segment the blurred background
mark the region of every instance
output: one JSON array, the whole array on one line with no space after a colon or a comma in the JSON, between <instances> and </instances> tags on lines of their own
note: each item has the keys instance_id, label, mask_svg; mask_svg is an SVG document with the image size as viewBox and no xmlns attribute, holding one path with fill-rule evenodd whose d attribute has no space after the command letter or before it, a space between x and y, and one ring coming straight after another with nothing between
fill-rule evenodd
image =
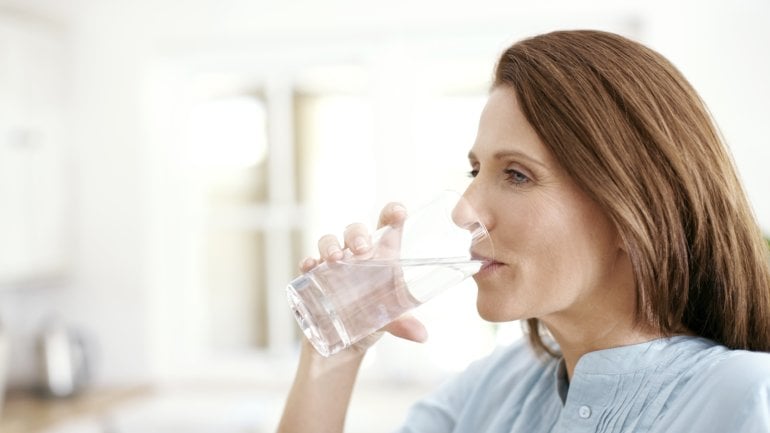
<instances>
[{"instance_id":1,"label":"blurred background","mask_svg":"<svg viewBox=\"0 0 770 433\"><path fill-rule=\"evenodd\" d=\"M770 233L770 84L770 4L766 1L544 1L423 2L206 0L0 0L0 373L1 431L58 433L267 432L275 428L295 367L300 337L283 292L303 256L315 254L315 240L323 233L338 233L352 221L374 222L381 205L392 199L415 205L442 188L462 189L467 182L467 158L498 53L520 38L558 29L591 28L613 31L644 42L674 61L702 95L728 142L763 230ZM453 372L521 334L518 324L489 325L477 318L472 280L417 310L432 334L429 342L421 346L387 337L368 355L348 420L349 432L384 432L396 427L410 403Z\"/></svg>"}]
</instances>

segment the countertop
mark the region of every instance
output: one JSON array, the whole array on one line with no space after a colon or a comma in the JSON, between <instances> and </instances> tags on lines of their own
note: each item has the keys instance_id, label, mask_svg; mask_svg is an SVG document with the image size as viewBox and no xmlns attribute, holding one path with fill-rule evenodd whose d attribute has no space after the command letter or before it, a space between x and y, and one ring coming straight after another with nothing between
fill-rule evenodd
<instances>
[{"instance_id":1,"label":"countertop","mask_svg":"<svg viewBox=\"0 0 770 433\"><path fill-rule=\"evenodd\" d=\"M4 404L0 414L0 433L39 433L66 421L80 417L97 417L115 407L124 403L151 395L151 387L132 387L130 388L118 388L102 389L85 391L72 397L62 398L45 397L33 391L9 391L6 395Z\"/></svg>"}]
</instances>

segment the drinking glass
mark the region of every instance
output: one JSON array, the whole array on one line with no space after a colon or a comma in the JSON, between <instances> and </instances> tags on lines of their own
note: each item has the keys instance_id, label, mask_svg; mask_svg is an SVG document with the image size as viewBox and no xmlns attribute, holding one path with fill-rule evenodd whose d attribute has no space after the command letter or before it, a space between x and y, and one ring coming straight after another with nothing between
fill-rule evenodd
<instances>
[{"instance_id":1,"label":"drinking glass","mask_svg":"<svg viewBox=\"0 0 770 433\"><path fill-rule=\"evenodd\" d=\"M354 256L347 248L341 260L322 263L290 282L287 288L288 301L298 323L304 334L321 355L329 356L347 348L380 329L395 319L476 273L493 257L492 245L486 228L466 199L456 192L446 191L427 204L412 212L401 222L383 227L372 234L372 247L368 254Z\"/></svg>"}]
</instances>

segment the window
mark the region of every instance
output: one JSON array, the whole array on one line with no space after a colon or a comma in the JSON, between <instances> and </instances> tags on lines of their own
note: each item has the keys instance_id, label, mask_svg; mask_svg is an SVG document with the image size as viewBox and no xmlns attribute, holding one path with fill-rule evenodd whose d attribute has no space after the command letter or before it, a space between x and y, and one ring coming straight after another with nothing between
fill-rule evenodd
<instances>
[{"instance_id":1,"label":"window","mask_svg":"<svg viewBox=\"0 0 770 433\"><path fill-rule=\"evenodd\" d=\"M168 73L161 87L167 89L166 110L184 119L165 125L169 142L177 144L159 174L169 179L160 200L165 208L159 227L169 241L158 250L165 258L155 277L157 287L155 319L165 331L155 336L161 361L169 376L216 371L229 375L260 374L249 359L281 359L261 354L293 354L301 337L287 304L283 287L297 274L297 263L305 255L317 255L316 240L325 233L341 234L348 223L359 221L374 226L382 205L395 199L414 207L444 189L462 190L468 185L466 155L475 138L478 118L486 98L489 58L452 63L407 53L390 53L387 62L381 60L297 65L291 74L268 75L192 73L189 82L177 83L178 72ZM475 310L475 284L469 280L415 311L428 327L432 337L426 345L418 346L387 337L367 357L370 373L410 379L442 376L489 352L503 334L513 338L521 333L516 323L505 331L480 319Z\"/></svg>"},{"instance_id":2,"label":"window","mask_svg":"<svg viewBox=\"0 0 770 433\"><path fill-rule=\"evenodd\" d=\"M265 287L265 242L260 218L251 220L246 216L265 207L267 198L266 160L268 156L267 131L267 119L264 101L259 96L237 95L204 100L192 106L188 118L184 158L197 174L202 186L204 208L207 215L203 243L205 268L201 271L206 289L209 343L213 350L237 351L252 347L268 347L268 326Z\"/></svg>"},{"instance_id":3,"label":"window","mask_svg":"<svg viewBox=\"0 0 770 433\"><path fill-rule=\"evenodd\" d=\"M306 215L303 231L302 252L316 256L316 240L325 233L340 234L346 225L352 222L363 222L373 227L382 204L396 199L415 206L444 188L463 191L469 181L466 155L475 138L478 119L486 99L486 82L461 76L456 84L448 80L445 65L433 66L443 71L444 82L436 83L425 70L432 65L424 65L414 78L397 78L400 74L386 74L387 80L376 85L380 88L355 92L334 90L332 85L321 86L325 91L303 92L295 96L295 119L300 199ZM410 379L427 374L440 375L461 369L471 361L487 353L498 341L498 329L505 329L507 341L521 334L519 324L496 326L479 319L475 306L476 288L471 279L420 308L414 313L428 325L431 336L427 344L418 347L387 337L377 345L367 359L372 369L384 374Z\"/></svg>"}]
</instances>

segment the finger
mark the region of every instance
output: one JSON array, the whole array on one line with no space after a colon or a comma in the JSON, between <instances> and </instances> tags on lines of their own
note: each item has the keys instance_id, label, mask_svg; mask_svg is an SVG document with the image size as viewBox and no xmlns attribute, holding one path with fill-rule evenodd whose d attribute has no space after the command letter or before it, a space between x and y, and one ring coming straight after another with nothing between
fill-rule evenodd
<instances>
[{"instance_id":1,"label":"finger","mask_svg":"<svg viewBox=\"0 0 770 433\"><path fill-rule=\"evenodd\" d=\"M406 208L401 203L395 202L391 202L384 207L381 212L379 217L378 228L382 227L386 225L399 225L406 218L407 214Z\"/></svg>"},{"instance_id":2,"label":"finger","mask_svg":"<svg viewBox=\"0 0 770 433\"><path fill-rule=\"evenodd\" d=\"M321 259L327 261L334 261L339 260L343 258L343 254L342 249L337 238L333 235L328 234L321 237L318 242L318 247Z\"/></svg>"},{"instance_id":3,"label":"finger","mask_svg":"<svg viewBox=\"0 0 770 433\"><path fill-rule=\"evenodd\" d=\"M355 223L350 225L345 229L344 234L345 246L356 254L360 254L368 252L371 247L371 237L367 228L364 224L359 223Z\"/></svg>"},{"instance_id":4,"label":"finger","mask_svg":"<svg viewBox=\"0 0 770 433\"><path fill-rule=\"evenodd\" d=\"M392 202L385 206L381 212L379 222L379 227L389 227L383 231L377 242L377 250L376 255L382 259L397 259L400 255L401 241L403 222L406 218L407 214L406 208L401 203Z\"/></svg>"},{"instance_id":5,"label":"finger","mask_svg":"<svg viewBox=\"0 0 770 433\"><path fill-rule=\"evenodd\" d=\"M409 340L422 343L426 341L428 337L427 331L424 325L417 319L410 315L405 315L388 324L384 329L395 336Z\"/></svg>"},{"instance_id":6,"label":"finger","mask_svg":"<svg viewBox=\"0 0 770 433\"><path fill-rule=\"evenodd\" d=\"M307 272L313 268L318 264L317 260L311 257L307 257L301 261L299 265L299 268L303 274L304 273Z\"/></svg>"}]
</instances>

